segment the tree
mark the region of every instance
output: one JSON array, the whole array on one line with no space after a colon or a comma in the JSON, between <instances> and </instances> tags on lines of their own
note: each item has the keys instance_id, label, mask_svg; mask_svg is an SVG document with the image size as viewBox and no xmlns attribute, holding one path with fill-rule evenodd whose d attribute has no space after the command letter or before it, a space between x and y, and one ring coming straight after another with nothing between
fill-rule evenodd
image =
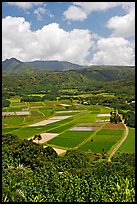
<instances>
[{"instance_id":1,"label":"tree","mask_svg":"<svg viewBox=\"0 0 137 204\"><path fill-rule=\"evenodd\" d=\"M115 107L113 113L111 110L110 115L111 115L110 118L110 122L113 123L114 122L116 124L120 122L122 122L121 116L119 115L117 110L116 109Z\"/></svg>"},{"instance_id":2,"label":"tree","mask_svg":"<svg viewBox=\"0 0 137 204\"><path fill-rule=\"evenodd\" d=\"M39 143L39 142L42 138L43 137L39 134L37 135L35 135L33 139L33 140L37 139L38 141L38 145Z\"/></svg>"}]
</instances>

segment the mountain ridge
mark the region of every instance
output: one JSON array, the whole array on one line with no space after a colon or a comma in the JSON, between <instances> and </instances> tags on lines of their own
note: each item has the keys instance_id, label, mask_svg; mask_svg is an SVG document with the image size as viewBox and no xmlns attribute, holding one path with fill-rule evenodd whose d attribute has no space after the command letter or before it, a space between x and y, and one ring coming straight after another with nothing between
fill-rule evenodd
<instances>
[{"instance_id":1,"label":"mountain ridge","mask_svg":"<svg viewBox=\"0 0 137 204\"><path fill-rule=\"evenodd\" d=\"M134 68L134 66L127 66L105 65L81 65L66 61L50 60L36 60L29 62L30 61L23 62L13 57L12 58L2 61L2 71L19 72L17 71L26 70L39 70L56 71L60 71L77 70L85 71L85 69L89 70L91 69L95 71L96 69L99 70L99 69L101 70L103 69L108 70L114 68L114 69L118 69L121 67L130 68Z\"/></svg>"},{"instance_id":2,"label":"mountain ridge","mask_svg":"<svg viewBox=\"0 0 137 204\"><path fill-rule=\"evenodd\" d=\"M27 68L30 64L30 68L33 69L45 69L51 71L60 71L71 70L75 70L85 67L81 65L80 65L65 61L51 60L36 60L31 62L27 61L28 62L23 62L15 58L9 58L11 59L7 59L3 61L2 62L2 70L5 71L18 71L20 69L20 65L23 65L24 68L24 65L27 65Z\"/></svg>"}]
</instances>

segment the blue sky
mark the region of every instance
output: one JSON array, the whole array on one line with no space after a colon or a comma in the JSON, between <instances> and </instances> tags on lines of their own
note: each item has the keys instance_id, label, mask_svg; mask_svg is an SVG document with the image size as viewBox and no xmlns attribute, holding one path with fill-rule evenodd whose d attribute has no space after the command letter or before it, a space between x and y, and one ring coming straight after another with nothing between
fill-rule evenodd
<instances>
[{"instance_id":1,"label":"blue sky","mask_svg":"<svg viewBox=\"0 0 137 204\"><path fill-rule=\"evenodd\" d=\"M31 61L39 59L42 60L64 60L79 64L97 64L130 65L134 65L135 57L134 45L135 39L135 10L134 2L2 2L2 16L3 20L2 25L2 42L3 46L2 55L3 60L11 57L15 57L22 61Z\"/></svg>"}]
</instances>

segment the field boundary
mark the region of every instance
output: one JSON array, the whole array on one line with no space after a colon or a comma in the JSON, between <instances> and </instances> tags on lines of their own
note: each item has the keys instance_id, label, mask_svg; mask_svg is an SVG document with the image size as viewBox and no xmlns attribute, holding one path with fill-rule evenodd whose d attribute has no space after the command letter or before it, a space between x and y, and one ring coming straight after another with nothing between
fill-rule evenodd
<instances>
[{"instance_id":1,"label":"field boundary","mask_svg":"<svg viewBox=\"0 0 137 204\"><path fill-rule=\"evenodd\" d=\"M123 123L123 124L125 127L124 134L123 132L124 135L121 140L117 142L115 148L113 145L112 148L110 150L113 148L114 148L111 153L108 159L108 161L111 161L111 159L114 155L118 149L126 139L128 135L128 133L129 131L127 126Z\"/></svg>"}]
</instances>

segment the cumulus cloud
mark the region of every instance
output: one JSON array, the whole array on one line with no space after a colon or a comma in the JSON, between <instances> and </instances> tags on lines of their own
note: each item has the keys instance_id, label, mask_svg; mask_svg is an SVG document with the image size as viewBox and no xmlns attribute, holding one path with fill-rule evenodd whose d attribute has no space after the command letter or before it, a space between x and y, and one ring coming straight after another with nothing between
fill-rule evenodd
<instances>
[{"instance_id":1,"label":"cumulus cloud","mask_svg":"<svg viewBox=\"0 0 137 204\"><path fill-rule=\"evenodd\" d=\"M68 32L59 27L59 24L55 23L50 24L45 26L41 29L35 31L31 31L30 28L31 24L22 17L14 17L8 16L2 20L2 56L3 60L9 58L13 56L23 61L30 61L38 59L43 60L64 60L69 61L80 64L87 64L86 59L89 53L89 49L93 46L94 42L93 43L92 35L89 30L78 29L74 29Z\"/></svg>"},{"instance_id":2,"label":"cumulus cloud","mask_svg":"<svg viewBox=\"0 0 137 204\"><path fill-rule=\"evenodd\" d=\"M134 2L73 2L71 6L64 12L64 15L66 20L77 21L77 20L81 21L85 20L88 16L89 15L93 12L96 11L105 11L105 10L119 6L122 6L123 9L129 9L133 4L134 6ZM76 12L74 15L73 11L77 11Z\"/></svg>"},{"instance_id":3,"label":"cumulus cloud","mask_svg":"<svg viewBox=\"0 0 137 204\"><path fill-rule=\"evenodd\" d=\"M34 10L34 15L35 13L38 21L42 21L43 20L43 16L46 15L50 17L51 18L55 16L51 14L50 11L43 7L38 7L38 8Z\"/></svg>"},{"instance_id":4,"label":"cumulus cloud","mask_svg":"<svg viewBox=\"0 0 137 204\"><path fill-rule=\"evenodd\" d=\"M127 37L130 36L134 36L135 34L135 6L134 6L130 8L129 7L129 11L128 14L127 14L123 16L115 16L109 19L109 21L107 23L107 27L110 29L112 29L112 36L123 36Z\"/></svg>"},{"instance_id":5,"label":"cumulus cloud","mask_svg":"<svg viewBox=\"0 0 137 204\"><path fill-rule=\"evenodd\" d=\"M67 11L64 12L64 14L65 18L70 20L75 21L77 20L82 21L86 19L87 18L87 14L79 7L74 6L70 6Z\"/></svg>"},{"instance_id":6,"label":"cumulus cloud","mask_svg":"<svg viewBox=\"0 0 137 204\"><path fill-rule=\"evenodd\" d=\"M22 17L14 17L8 16L2 19L2 60L8 58L15 57L22 61L45 60L64 60L83 65L86 64L91 64L124 65L134 65L135 53L135 42L130 40L130 41L122 37L115 36L111 36L107 38L103 38L97 34L93 33L87 29L74 29L70 31L66 31L60 27L58 23L53 23L43 26L42 28L35 31L30 31L31 23L27 21Z\"/></svg>"},{"instance_id":7,"label":"cumulus cloud","mask_svg":"<svg viewBox=\"0 0 137 204\"><path fill-rule=\"evenodd\" d=\"M23 9L30 9L34 6L38 6L43 4L46 2L6 2L10 5L13 5Z\"/></svg>"},{"instance_id":8,"label":"cumulus cloud","mask_svg":"<svg viewBox=\"0 0 137 204\"><path fill-rule=\"evenodd\" d=\"M98 40L97 45L98 50L93 56L93 60L92 58L91 64L99 64L116 65L134 65L135 63L134 58L135 60L134 49L134 42L130 42L127 40L121 37L111 37L107 38L103 38Z\"/></svg>"},{"instance_id":9,"label":"cumulus cloud","mask_svg":"<svg viewBox=\"0 0 137 204\"><path fill-rule=\"evenodd\" d=\"M36 14L37 20L40 21L43 19L43 15L45 15L46 11L46 9L41 7L38 8L34 10L34 14Z\"/></svg>"}]
</instances>

